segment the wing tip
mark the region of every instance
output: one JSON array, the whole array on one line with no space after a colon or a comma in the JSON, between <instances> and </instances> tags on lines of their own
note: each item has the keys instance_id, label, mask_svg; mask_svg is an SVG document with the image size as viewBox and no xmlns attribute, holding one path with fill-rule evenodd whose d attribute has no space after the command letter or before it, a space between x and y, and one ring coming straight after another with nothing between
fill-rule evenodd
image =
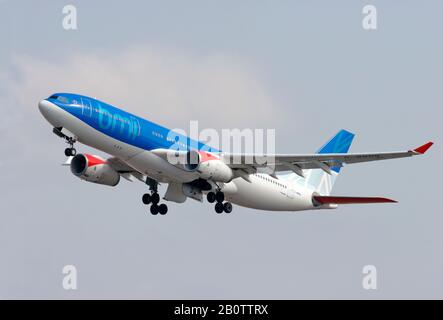
<instances>
[{"instance_id":1,"label":"wing tip","mask_svg":"<svg viewBox=\"0 0 443 320\"><path fill-rule=\"evenodd\" d=\"M420 154L424 154L428 151L427 150L431 148L434 143L431 141L428 142L417 148L413 150L415 153Z\"/></svg>"}]
</instances>

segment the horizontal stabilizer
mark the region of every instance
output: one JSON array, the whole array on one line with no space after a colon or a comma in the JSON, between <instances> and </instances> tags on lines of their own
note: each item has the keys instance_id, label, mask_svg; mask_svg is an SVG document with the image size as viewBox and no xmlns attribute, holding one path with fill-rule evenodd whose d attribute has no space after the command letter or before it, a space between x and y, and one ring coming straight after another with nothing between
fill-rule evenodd
<instances>
[{"instance_id":1,"label":"horizontal stabilizer","mask_svg":"<svg viewBox=\"0 0 443 320\"><path fill-rule=\"evenodd\" d=\"M75 157L71 156L67 158L66 162L61 165L63 166L70 166L71 163L73 158Z\"/></svg>"},{"instance_id":2,"label":"horizontal stabilizer","mask_svg":"<svg viewBox=\"0 0 443 320\"><path fill-rule=\"evenodd\" d=\"M317 202L322 205L325 204L359 204L380 203L396 203L397 201L386 198L378 197L350 197L330 196L313 196L313 200Z\"/></svg>"}]
</instances>

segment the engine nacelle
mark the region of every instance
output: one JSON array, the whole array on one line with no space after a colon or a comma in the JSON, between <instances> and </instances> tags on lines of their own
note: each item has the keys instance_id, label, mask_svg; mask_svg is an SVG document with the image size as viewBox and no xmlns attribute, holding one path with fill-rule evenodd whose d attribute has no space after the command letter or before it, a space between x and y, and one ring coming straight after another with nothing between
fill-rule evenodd
<instances>
[{"instance_id":1,"label":"engine nacelle","mask_svg":"<svg viewBox=\"0 0 443 320\"><path fill-rule=\"evenodd\" d=\"M111 186L115 186L119 183L120 179L120 174L108 164L107 164L105 160L99 157L86 154L78 154L71 160L70 169L73 174L81 179L86 181L103 185Z\"/></svg>"},{"instance_id":2,"label":"engine nacelle","mask_svg":"<svg viewBox=\"0 0 443 320\"><path fill-rule=\"evenodd\" d=\"M186 169L190 171L195 171L199 173L200 178L213 181L226 183L231 181L234 176L233 170L217 157L210 153L202 151L197 152L193 150L188 152L187 157L186 165Z\"/></svg>"},{"instance_id":3,"label":"engine nacelle","mask_svg":"<svg viewBox=\"0 0 443 320\"><path fill-rule=\"evenodd\" d=\"M226 183L231 181L234 176L233 170L216 156L210 152L192 150L190 151L179 151L163 149L158 150L154 150L153 153L161 157L173 165L189 172L196 172L200 178L217 182L222 182Z\"/></svg>"}]
</instances>

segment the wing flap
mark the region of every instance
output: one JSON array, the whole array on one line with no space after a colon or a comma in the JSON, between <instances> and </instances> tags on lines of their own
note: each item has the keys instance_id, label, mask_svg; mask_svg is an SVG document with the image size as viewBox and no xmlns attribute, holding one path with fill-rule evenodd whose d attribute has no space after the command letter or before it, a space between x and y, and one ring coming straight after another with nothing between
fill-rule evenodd
<instances>
[{"instance_id":1,"label":"wing flap","mask_svg":"<svg viewBox=\"0 0 443 320\"><path fill-rule=\"evenodd\" d=\"M145 176L141 173L131 167L122 160L116 157L112 157L108 159L107 158L107 163L123 176L122 177L128 180L129 181L133 181L132 177L134 177L139 180L143 182L147 181L146 180Z\"/></svg>"}]
</instances>

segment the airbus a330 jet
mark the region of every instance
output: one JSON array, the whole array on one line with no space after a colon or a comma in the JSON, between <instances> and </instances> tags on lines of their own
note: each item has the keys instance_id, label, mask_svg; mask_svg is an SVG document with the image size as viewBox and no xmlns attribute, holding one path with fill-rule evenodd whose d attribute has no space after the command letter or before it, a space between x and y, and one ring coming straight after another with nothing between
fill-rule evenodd
<instances>
[{"instance_id":1,"label":"airbus a330 jet","mask_svg":"<svg viewBox=\"0 0 443 320\"><path fill-rule=\"evenodd\" d=\"M150 188L142 197L142 202L146 205L150 205L150 212L154 215L167 213L169 207L161 201L158 191L159 182L168 185L162 200L182 203L190 198L203 202L204 195L209 203L215 203L215 212L220 213L231 213L233 204L254 209L270 211L295 211L315 209L333 209L342 204L381 203L391 203L396 201L381 197L354 197L332 196L331 191L342 166L348 164L407 157L424 154L434 143L429 142L417 148L406 151L367 153L347 153L355 135L342 129L314 154L281 154L265 155L266 161L262 161L264 155L246 155L227 153L174 132L166 128L93 98L71 93L56 93L38 103L39 110L47 121L52 125L54 133L65 140L70 146L64 151L68 159L66 163L74 175L86 181L109 186L116 186L122 177L132 181L138 179ZM108 159L92 154L77 154L74 144L79 142L111 155ZM265 168L272 168L272 173L262 173Z\"/></svg>"}]
</instances>

